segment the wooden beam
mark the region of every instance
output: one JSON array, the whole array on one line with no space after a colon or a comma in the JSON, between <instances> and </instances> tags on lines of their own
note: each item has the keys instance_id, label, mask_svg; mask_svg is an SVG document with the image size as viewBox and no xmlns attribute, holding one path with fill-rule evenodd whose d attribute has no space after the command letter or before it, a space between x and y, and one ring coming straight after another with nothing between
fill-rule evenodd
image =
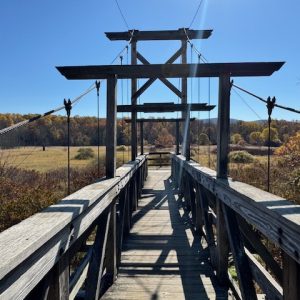
<instances>
[{"instance_id":1,"label":"wooden beam","mask_svg":"<svg viewBox=\"0 0 300 300\"><path fill-rule=\"evenodd\" d=\"M179 125L179 121L176 121L176 154L178 155L180 153L179 148L179 129L180 131ZM182 118L181 120L183 120Z\"/></svg>"},{"instance_id":2,"label":"wooden beam","mask_svg":"<svg viewBox=\"0 0 300 300\"><path fill-rule=\"evenodd\" d=\"M215 106L213 105L199 104L193 103L195 104L184 104L164 103L147 103L140 105L118 105L117 108L117 112L143 112L147 113L152 112L168 112L185 111L187 110L187 106L191 106L189 108L190 111L209 111L215 108Z\"/></svg>"},{"instance_id":3,"label":"wooden beam","mask_svg":"<svg viewBox=\"0 0 300 300\"><path fill-rule=\"evenodd\" d=\"M219 77L225 74L230 74L231 77L258 76L269 76L280 69L285 62L244 62L242 63L218 63L196 64L162 64L140 65L108 65L72 66L61 66L57 68L60 73L68 79L84 79L88 80L93 79L106 79L112 75L117 75L119 79L150 78L171 78L194 77Z\"/></svg>"},{"instance_id":4,"label":"wooden beam","mask_svg":"<svg viewBox=\"0 0 300 300\"><path fill-rule=\"evenodd\" d=\"M117 105L116 107L117 99L117 81L116 77L112 77L107 80L107 112L106 135L106 178L114 178L116 171L116 151L117 119Z\"/></svg>"},{"instance_id":5,"label":"wooden beam","mask_svg":"<svg viewBox=\"0 0 300 300\"><path fill-rule=\"evenodd\" d=\"M108 39L112 41L121 40L125 40L129 41L133 34L133 40L138 41L161 40L181 40L187 38L185 33L183 29L179 29L177 30L173 30L151 31L147 31L131 30L123 32L107 32L105 33ZM193 30L186 28L186 32L190 40L191 39L205 39L209 38L212 33L212 30Z\"/></svg>"},{"instance_id":6,"label":"wooden beam","mask_svg":"<svg viewBox=\"0 0 300 300\"><path fill-rule=\"evenodd\" d=\"M179 97L181 98L182 95L180 91L170 82L165 78L158 78L161 82L162 82L173 92ZM140 89L139 89L135 95L137 97L138 97L150 86L155 82L157 78L150 78ZM182 48L180 48L180 49L176 51L176 53L169 58L166 62L166 64L170 64L174 62L181 54ZM150 62L138 52L137 53L137 58L145 65L150 65Z\"/></svg>"},{"instance_id":7,"label":"wooden beam","mask_svg":"<svg viewBox=\"0 0 300 300\"><path fill-rule=\"evenodd\" d=\"M144 123L143 121L138 123L140 123L140 139L141 155L145 154L144 153L144 129L143 131L144 127L143 125Z\"/></svg>"},{"instance_id":8,"label":"wooden beam","mask_svg":"<svg viewBox=\"0 0 300 300\"><path fill-rule=\"evenodd\" d=\"M222 76L219 80L219 91L218 114L218 119L217 130L218 134L217 139L217 178L227 178L228 168L229 138L230 140L230 95L231 85L229 76Z\"/></svg>"},{"instance_id":9,"label":"wooden beam","mask_svg":"<svg viewBox=\"0 0 300 300\"><path fill-rule=\"evenodd\" d=\"M86 286L85 291L86 289L86 299L99 299L101 290L100 291L101 283L101 279L102 279L106 245L107 245L109 227L111 215L110 211L106 212L99 217L94 245L93 246L92 255L89 266L87 275Z\"/></svg>"},{"instance_id":10,"label":"wooden beam","mask_svg":"<svg viewBox=\"0 0 300 300\"><path fill-rule=\"evenodd\" d=\"M158 122L160 123L165 122L176 123L180 122L184 122L185 120L181 118L182 119L165 118L152 118L146 119L148 118L144 118L140 119L137 119L137 121L138 123L143 122L143 123L148 122ZM127 123L131 123L131 119L125 119L126 124ZM195 118L190 118L190 121L194 121L197 119Z\"/></svg>"},{"instance_id":11,"label":"wooden beam","mask_svg":"<svg viewBox=\"0 0 300 300\"><path fill-rule=\"evenodd\" d=\"M131 160L134 161L137 155L137 125L136 121L137 117L137 112L132 110L131 115L132 120L131 127ZM132 78L131 83L131 104L136 106L137 102L137 97L133 95L135 95L137 91L137 80L136 78ZM136 41L132 41L131 46L131 66L136 67L137 63L137 45Z\"/></svg>"}]
</instances>

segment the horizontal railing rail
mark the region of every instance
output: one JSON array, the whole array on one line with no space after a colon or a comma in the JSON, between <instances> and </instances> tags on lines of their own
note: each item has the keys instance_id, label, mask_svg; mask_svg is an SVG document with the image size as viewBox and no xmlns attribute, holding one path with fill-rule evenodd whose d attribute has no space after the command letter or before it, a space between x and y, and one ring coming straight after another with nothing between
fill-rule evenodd
<instances>
[{"instance_id":1,"label":"horizontal railing rail","mask_svg":"<svg viewBox=\"0 0 300 300\"><path fill-rule=\"evenodd\" d=\"M84 294L87 299L95 299L100 296L106 286L114 281L120 260L123 237L128 234L132 223L131 218L132 213L137 207L137 202L145 179L147 175L147 157L143 154L134 161L128 163L117 169L117 176L112 179L104 179L83 188L37 214L6 230L0 234L0 299L73 299L80 294Z\"/></svg>"},{"instance_id":2,"label":"horizontal railing rail","mask_svg":"<svg viewBox=\"0 0 300 300\"><path fill-rule=\"evenodd\" d=\"M185 157L172 155L172 178L181 195L186 209L191 212L193 225L206 239L210 254L210 259L220 282L224 284L229 284L234 291L237 298L248 299L256 299L258 291L266 294L268 299L300 299L300 206L282 198L244 183L227 179L216 178L216 172L200 165L193 161L186 161ZM233 281L229 272L229 264L232 256L238 279L238 285ZM268 243L272 243L275 254L271 252ZM279 256L275 260L274 256Z\"/></svg>"},{"instance_id":3,"label":"horizontal railing rail","mask_svg":"<svg viewBox=\"0 0 300 300\"><path fill-rule=\"evenodd\" d=\"M171 157L172 153L171 152L163 151L159 151L157 152L151 152L147 153L147 159L149 163L149 166L160 166L158 167L166 166L170 166L171 164Z\"/></svg>"}]
</instances>

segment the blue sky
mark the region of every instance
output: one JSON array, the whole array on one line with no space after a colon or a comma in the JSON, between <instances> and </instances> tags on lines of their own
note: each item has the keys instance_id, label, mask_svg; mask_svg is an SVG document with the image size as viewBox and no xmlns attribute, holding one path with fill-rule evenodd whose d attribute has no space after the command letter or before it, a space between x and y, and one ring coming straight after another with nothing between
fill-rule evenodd
<instances>
[{"instance_id":1,"label":"blue sky","mask_svg":"<svg viewBox=\"0 0 300 300\"><path fill-rule=\"evenodd\" d=\"M57 72L54 66L67 65L108 64L126 44L125 42L110 42L104 35L104 31L127 31L114 0L59 0L44 1L36 0L0 1L0 65L0 113L42 113L61 105L64 98L74 98L92 84L92 81L68 81ZM221 1L213 0L205 0L192 27L194 29L214 29L213 35L207 40L194 42L197 47L210 62L279 61L286 61L285 66L271 77L247 78L236 78L235 83L248 89L263 97L276 96L278 103L300 109L300 45L299 38L300 2L296 0L279 1L263 0L242 1L234 0ZM199 4L199 0L180 1L176 0L154 0L148 1L118 0L130 28L142 30L153 30L176 29L182 27L188 27ZM263 104L247 96L242 95L255 112L252 111L232 92L231 107L231 118L254 120L261 118L266 119L266 109ZM179 46L179 42L143 42L138 45L140 52L153 63L163 63ZM140 102L178 101L175 95L162 85L156 82L141 98ZM73 114L86 115L96 115L96 96L94 91L74 108ZM277 109L273 112L275 118L297 120L300 116ZM194 88L188 94L193 102L197 102L199 80L195 79L187 85ZM207 79L200 79L201 102L207 102L208 86ZM217 82L214 78L211 82L211 103L217 103ZM101 115L105 115L105 83L101 89ZM123 81L123 101L127 102L126 81ZM188 53L189 61L197 59L195 55L191 56L189 48ZM119 103L122 99L121 82L119 88ZM206 114L202 112L201 117L206 118ZM178 85L178 80L173 80L174 84ZM211 115L216 117L216 109Z\"/></svg>"}]
</instances>

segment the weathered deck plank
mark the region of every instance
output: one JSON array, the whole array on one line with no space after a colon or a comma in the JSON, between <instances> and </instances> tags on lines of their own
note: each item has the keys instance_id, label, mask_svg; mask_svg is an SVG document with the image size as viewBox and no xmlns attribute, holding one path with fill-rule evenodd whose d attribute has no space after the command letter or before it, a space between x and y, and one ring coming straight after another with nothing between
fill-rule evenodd
<instances>
[{"instance_id":1,"label":"weathered deck plank","mask_svg":"<svg viewBox=\"0 0 300 300\"><path fill-rule=\"evenodd\" d=\"M172 183L170 179L170 170L149 170L148 178L144 186L143 193L139 202L139 206L133 218L134 224L129 237L123 244L122 260L117 281L104 295L102 299L217 299L228 299L228 292L217 284L216 278L209 262L209 253L205 241L194 235L188 224L188 217L177 201L178 196L174 193Z\"/></svg>"}]
</instances>

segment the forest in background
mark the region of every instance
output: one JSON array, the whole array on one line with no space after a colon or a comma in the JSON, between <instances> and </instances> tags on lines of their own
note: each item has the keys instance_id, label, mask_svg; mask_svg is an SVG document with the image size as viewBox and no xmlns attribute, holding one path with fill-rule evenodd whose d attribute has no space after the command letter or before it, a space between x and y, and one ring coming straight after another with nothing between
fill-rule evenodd
<instances>
[{"instance_id":1,"label":"forest in background","mask_svg":"<svg viewBox=\"0 0 300 300\"><path fill-rule=\"evenodd\" d=\"M66 117L62 116L51 115L38 120L2 136L0 140L0 147L7 148L22 146L65 146L67 143L67 124ZM231 125L231 143L236 144L267 145L268 141L267 121L258 121L248 122L235 120ZM97 131L98 122L96 117L87 117L75 116L71 118L71 145L76 146L90 146L98 144ZM148 122L144 124L144 144L157 145L168 147L174 145L175 141L175 123L166 122L160 123L152 123ZM205 145L209 143L209 138L211 144L216 144L217 134L216 122L211 122L209 127L207 120L202 121L197 119L191 123L191 143L196 144ZM278 146L288 141L289 137L294 136L300 129L300 123L295 121L273 120L271 127L271 146ZM130 124L126 123L124 119L118 119L117 124L117 145L128 145L130 142ZM0 114L0 130L22 121L27 120L35 116L34 114L27 115L15 114ZM106 119L99 119L100 129L99 135L100 139L100 145L105 145L105 137Z\"/></svg>"}]
</instances>

